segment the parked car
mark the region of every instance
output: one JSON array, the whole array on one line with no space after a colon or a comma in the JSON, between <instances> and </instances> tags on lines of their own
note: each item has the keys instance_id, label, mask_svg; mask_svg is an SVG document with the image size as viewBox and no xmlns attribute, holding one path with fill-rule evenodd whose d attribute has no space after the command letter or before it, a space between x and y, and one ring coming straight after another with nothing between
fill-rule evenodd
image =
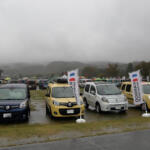
<instances>
[{"instance_id":1,"label":"parked car","mask_svg":"<svg viewBox=\"0 0 150 150\"><path fill-rule=\"evenodd\" d=\"M84 88L87 81L88 82L92 82L92 80L90 79L80 79L79 82L79 86L80 88Z\"/></svg>"},{"instance_id":2,"label":"parked car","mask_svg":"<svg viewBox=\"0 0 150 150\"><path fill-rule=\"evenodd\" d=\"M10 82L11 84L18 83L20 82L17 80L11 80Z\"/></svg>"},{"instance_id":3,"label":"parked car","mask_svg":"<svg viewBox=\"0 0 150 150\"><path fill-rule=\"evenodd\" d=\"M123 82L121 86L121 89L123 93L127 98L129 103L132 104L133 104L134 100L133 102L133 98L132 87L131 82ZM147 109L150 109L150 82L142 82L143 90L144 96L143 94L143 99L146 104ZM145 107L145 104L142 104L140 105L142 109ZM139 106L138 104L137 106Z\"/></svg>"},{"instance_id":4,"label":"parked car","mask_svg":"<svg viewBox=\"0 0 150 150\"><path fill-rule=\"evenodd\" d=\"M3 80L0 80L0 84L3 84Z\"/></svg>"},{"instance_id":5,"label":"parked car","mask_svg":"<svg viewBox=\"0 0 150 150\"><path fill-rule=\"evenodd\" d=\"M37 86L36 80L29 80L28 79L27 84L30 90L36 90Z\"/></svg>"},{"instance_id":6,"label":"parked car","mask_svg":"<svg viewBox=\"0 0 150 150\"><path fill-rule=\"evenodd\" d=\"M113 84L105 83L101 83L99 82L95 83L91 82L92 83L86 83L83 94L83 100L86 108L88 108L90 106L95 108L97 112L106 111L104 112L111 111L120 111L124 112L128 110L128 102L126 98L117 87Z\"/></svg>"},{"instance_id":7,"label":"parked car","mask_svg":"<svg viewBox=\"0 0 150 150\"><path fill-rule=\"evenodd\" d=\"M77 104L75 96L72 88L71 85L70 85L66 83L63 82L59 83L49 83L47 90L46 99L46 113L52 117L79 117L80 115L80 107L81 109L81 115L84 116L84 106L82 98L81 99L81 106Z\"/></svg>"},{"instance_id":8,"label":"parked car","mask_svg":"<svg viewBox=\"0 0 150 150\"><path fill-rule=\"evenodd\" d=\"M39 84L39 89L47 89L48 85L48 79L41 79L40 81L39 79L38 86Z\"/></svg>"},{"instance_id":9,"label":"parked car","mask_svg":"<svg viewBox=\"0 0 150 150\"><path fill-rule=\"evenodd\" d=\"M8 119L21 119L28 120L30 113L30 95L29 90L27 86L28 85L22 84L6 84L4 85L0 85L0 118L1 120Z\"/></svg>"}]
</instances>

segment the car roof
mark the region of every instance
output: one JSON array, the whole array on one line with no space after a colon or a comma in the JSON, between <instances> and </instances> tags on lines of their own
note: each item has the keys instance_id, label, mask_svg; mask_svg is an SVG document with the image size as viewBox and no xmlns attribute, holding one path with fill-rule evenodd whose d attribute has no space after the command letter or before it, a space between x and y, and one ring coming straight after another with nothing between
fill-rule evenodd
<instances>
[{"instance_id":1,"label":"car roof","mask_svg":"<svg viewBox=\"0 0 150 150\"><path fill-rule=\"evenodd\" d=\"M48 86L53 88L54 87L70 87L71 85L64 83L66 84L62 83L49 83Z\"/></svg>"},{"instance_id":2,"label":"car roof","mask_svg":"<svg viewBox=\"0 0 150 150\"><path fill-rule=\"evenodd\" d=\"M124 84L131 84L131 82L122 82L122 86ZM142 83L143 85L146 84L150 84L150 82L147 82L143 81Z\"/></svg>"},{"instance_id":3,"label":"car roof","mask_svg":"<svg viewBox=\"0 0 150 150\"><path fill-rule=\"evenodd\" d=\"M111 83L100 81L98 82L87 82L86 85L88 84L93 85L97 85L95 86L102 85L111 85L115 83Z\"/></svg>"},{"instance_id":4,"label":"car roof","mask_svg":"<svg viewBox=\"0 0 150 150\"><path fill-rule=\"evenodd\" d=\"M79 79L82 81L83 80L84 81L91 80L93 79Z\"/></svg>"},{"instance_id":5,"label":"car roof","mask_svg":"<svg viewBox=\"0 0 150 150\"><path fill-rule=\"evenodd\" d=\"M28 86L25 84L2 84L1 83L0 88L26 88Z\"/></svg>"}]
</instances>

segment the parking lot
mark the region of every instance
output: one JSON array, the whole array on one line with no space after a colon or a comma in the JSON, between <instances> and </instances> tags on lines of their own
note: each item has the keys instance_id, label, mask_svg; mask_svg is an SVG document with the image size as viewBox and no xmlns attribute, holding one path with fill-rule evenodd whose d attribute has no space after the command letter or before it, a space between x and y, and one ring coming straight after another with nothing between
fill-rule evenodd
<instances>
[{"instance_id":1,"label":"parking lot","mask_svg":"<svg viewBox=\"0 0 150 150\"><path fill-rule=\"evenodd\" d=\"M51 119L50 117L46 116L45 109L45 101L43 100L31 100L31 103L34 108L35 109L31 111L31 115L28 123L31 124L37 124L35 123L44 124L49 123L53 124L57 123L71 123L75 122L76 119L74 118L61 118ZM124 118L137 117L141 115L142 113L140 109L129 106L129 110L125 113L111 112L104 113L104 112L99 114L92 108L87 109L89 110L85 110L85 118L87 122L101 121L110 120L118 120Z\"/></svg>"},{"instance_id":2,"label":"parking lot","mask_svg":"<svg viewBox=\"0 0 150 150\"><path fill-rule=\"evenodd\" d=\"M130 131L144 129L149 129L150 125L150 119L141 117L142 113L140 109L129 106L129 110L125 113L113 112L102 113L98 113L91 107L87 110L85 110L85 119L87 123L83 124L76 124L76 118L57 118L53 119L46 115L45 106L45 96L46 90L31 90L31 111L30 116L28 122L20 121L12 121L8 122L3 120L0 124L0 131L1 135L0 140L2 141L0 147L3 146L25 144L49 141L54 140L65 139L76 138L86 136L109 134Z\"/></svg>"}]
</instances>

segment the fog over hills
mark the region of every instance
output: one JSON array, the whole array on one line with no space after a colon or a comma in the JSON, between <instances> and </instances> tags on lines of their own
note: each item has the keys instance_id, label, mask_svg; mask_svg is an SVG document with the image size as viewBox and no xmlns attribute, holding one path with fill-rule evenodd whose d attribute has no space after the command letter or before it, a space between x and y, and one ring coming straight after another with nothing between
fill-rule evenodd
<instances>
[{"instance_id":1,"label":"fog over hills","mask_svg":"<svg viewBox=\"0 0 150 150\"><path fill-rule=\"evenodd\" d=\"M113 63L111 62L90 62L86 63L77 61L69 61L71 62L63 61L56 61L45 64L37 64L23 63L19 63L3 65L0 66L0 69L3 69L5 74L12 75L17 74L21 74L22 76L35 75L40 75L55 74L60 74L67 71L78 68L81 71L84 67L89 66L93 66L99 68L106 68L109 63ZM127 64L121 63L117 63L120 69L126 69Z\"/></svg>"}]
</instances>

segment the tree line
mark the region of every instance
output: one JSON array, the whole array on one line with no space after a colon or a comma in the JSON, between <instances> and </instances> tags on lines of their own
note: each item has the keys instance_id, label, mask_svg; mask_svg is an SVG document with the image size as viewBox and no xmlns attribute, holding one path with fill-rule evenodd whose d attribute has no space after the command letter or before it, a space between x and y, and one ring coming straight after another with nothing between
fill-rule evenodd
<instances>
[{"instance_id":1,"label":"tree line","mask_svg":"<svg viewBox=\"0 0 150 150\"><path fill-rule=\"evenodd\" d=\"M82 75L88 78L97 77L120 77L124 76L128 78L128 73L138 70L140 70L143 77L143 78L147 78L145 77L150 76L150 62L148 62L142 61L142 62L134 64L135 63L128 63L125 68L121 68L118 64L115 64L109 63L107 67L102 69L94 66L87 66L82 69L81 74Z\"/></svg>"}]
</instances>

